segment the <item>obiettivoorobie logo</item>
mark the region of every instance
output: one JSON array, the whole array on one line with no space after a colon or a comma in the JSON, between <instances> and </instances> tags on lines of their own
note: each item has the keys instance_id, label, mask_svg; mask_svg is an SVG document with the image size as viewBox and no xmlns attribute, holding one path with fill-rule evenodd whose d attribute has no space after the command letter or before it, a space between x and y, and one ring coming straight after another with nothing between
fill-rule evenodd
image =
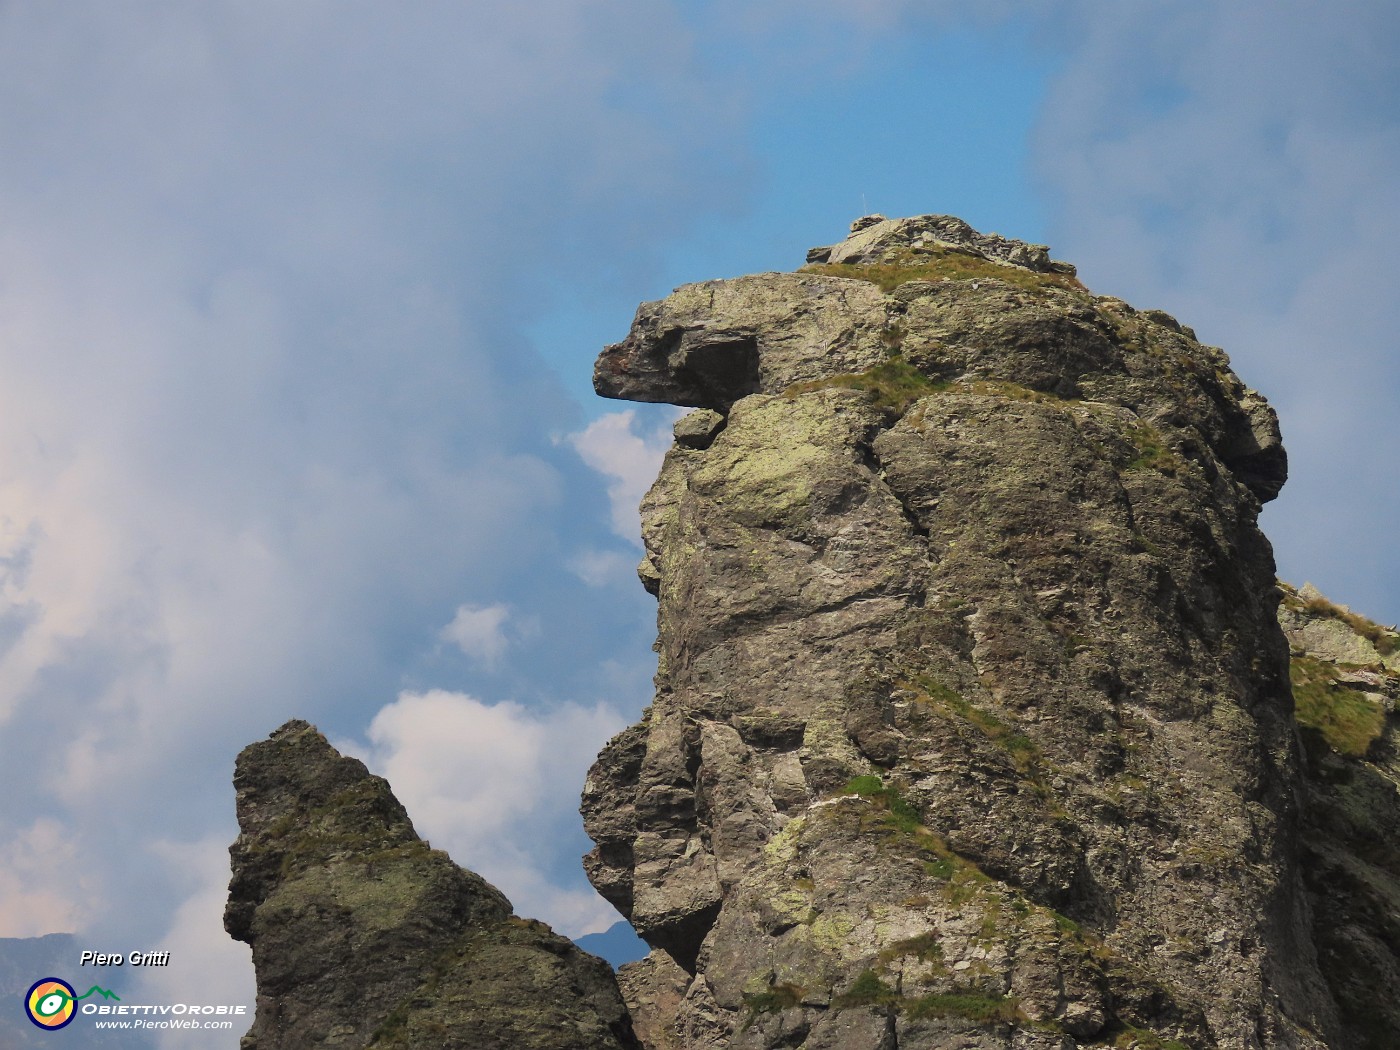
<instances>
[{"instance_id":1,"label":"obiettivoorobie logo","mask_svg":"<svg viewBox=\"0 0 1400 1050\"><path fill-rule=\"evenodd\" d=\"M95 985L81 995L77 995L72 985L56 977L46 977L33 984L25 996L26 1014L34 1025L47 1030L57 1030L70 1024L76 1014L76 1003L95 993L106 999L121 1000L115 993Z\"/></svg>"}]
</instances>

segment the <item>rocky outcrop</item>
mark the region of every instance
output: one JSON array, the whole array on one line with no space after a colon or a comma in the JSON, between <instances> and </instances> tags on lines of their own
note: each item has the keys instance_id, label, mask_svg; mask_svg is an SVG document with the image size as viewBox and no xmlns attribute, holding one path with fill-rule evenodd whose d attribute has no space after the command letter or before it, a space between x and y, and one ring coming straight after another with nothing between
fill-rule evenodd
<instances>
[{"instance_id":1,"label":"rocky outcrop","mask_svg":"<svg viewBox=\"0 0 1400 1050\"><path fill-rule=\"evenodd\" d=\"M1280 584L1256 515L1286 480L1286 460L1273 410L1235 377L1225 356L1168 315L1090 293L1043 247L978 233L951 216L870 217L799 271L693 284L639 310L628 339L603 351L594 378L600 394L692 406L643 505L642 584L659 599L657 696L639 723L610 741L583 786L588 875L653 949L618 975L540 924L516 918L500 892L420 840L389 787L303 722L290 722L237 760L239 837L225 925L253 947L259 999L249 1050L319 1047L578 1050L1391 1050L1400 1044L1400 634L1304 588Z\"/></svg>"},{"instance_id":2,"label":"rocky outcrop","mask_svg":"<svg viewBox=\"0 0 1400 1050\"><path fill-rule=\"evenodd\" d=\"M589 876L654 949L621 977L646 1045L667 1050L723 1048L1305 1048L1366 1046L1351 1012L1361 993L1322 976L1341 949L1313 936L1326 912L1303 861L1326 854L1302 774L1272 554L1255 520L1286 479L1286 460L1273 410L1234 376L1225 355L1166 314L1090 293L1042 247L979 234L949 216L860 220L845 243L812 251L802 271L691 284L640 308L629 336L600 355L594 381L601 395L693 406L643 507L643 582L659 599L657 695L642 720L608 744L583 789ZM1391 886L1346 868L1367 887L1341 913L1354 917ZM1383 944L1346 957L1354 972Z\"/></svg>"},{"instance_id":3,"label":"rocky outcrop","mask_svg":"<svg viewBox=\"0 0 1400 1050\"><path fill-rule=\"evenodd\" d=\"M1322 971L1335 997L1346 1041L1334 1045L1379 1050L1400 1046L1400 1001L1387 990L1400 988L1400 726L1394 714L1400 695L1400 634L1327 600L1311 585L1297 591L1285 585L1280 620L1290 645L1293 687L1306 771L1302 870L1312 901L1314 936Z\"/></svg>"},{"instance_id":4,"label":"rocky outcrop","mask_svg":"<svg viewBox=\"0 0 1400 1050\"><path fill-rule=\"evenodd\" d=\"M385 781L368 773L362 762L339 755L311 725L293 720L238 756L235 781L240 836L231 848L233 874L225 917L227 932L252 946L257 978L257 1011L253 1026L240 1044L247 1050L303 1050L314 1047L438 1050L634 1050L638 1045L610 968L540 923L516 918L502 893L421 840Z\"/></svg>"}]
</instances>

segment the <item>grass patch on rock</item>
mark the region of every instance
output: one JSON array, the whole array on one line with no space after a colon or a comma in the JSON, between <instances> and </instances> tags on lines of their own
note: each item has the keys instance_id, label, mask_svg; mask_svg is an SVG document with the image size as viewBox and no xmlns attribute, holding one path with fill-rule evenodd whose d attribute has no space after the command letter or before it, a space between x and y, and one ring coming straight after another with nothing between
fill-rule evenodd
<instances>
[{"instance_id":1,"label":"grass patch on rock","mask_svg":"<svg viewBox=\"0 0 1400 1050\"><path fill-rule=\"evenodd\" d=\"M1111 1045L1117 1050L1190 1050L1189 1045L1174 1039L1167 1039L1149 1030L1129 1027L1117 1035Z\"/></svg>"},{"instance_id":2,"label":"grass patch on rock","mask_svg":"<svg viewBox=\"0 0 1400 1050\"><path fill-rule=\"evenodd\" d=\"M838 1008L846 1008L862 1006L893 1005L900 999L899 993L889 986L871 969L866 969L859 974L847 991L833 1000L832 1005Z\"/></svg>"},{"instance_id":3,"label":"grass patch on rock","mask_svg":"<svg viewBox=\"0 0 1400 1050\"><path fill-rule=\"evenodd\" d=\"M1365 757L1372 743L1383 733L1386 715L1383 708L1358 691L1346 687L1339 682L1337 668L1332 663L1308 656L1296 656L1291 659L1290 674L1295 704L1295 717L1300 724L1319 731L1328 744L1341 754L1356 758Z\"/></svg>"},{"instance_id":4,"label":"grass patch on rock","mask_svg":"<svg viewBox=\"0 0 1400 1050\"><path fill-rule=\"evenodd\" d=\"M1170 475L1175 475L1182 464L1177 454L1166 445L1159 431L1148 423L1138 423L1130 428L1128 436L1138 451L1138 455L1127 464L1126 470L1153 470Z\"/></svg>"},{"instance_id":5,"label":"grass patch on rock","mask_svg":"<svg viewBox=\"0 0 1400 1050\"><path fill-rule=\"evenodd\" d=\"M929 931L925 933L891 943L879 953L879 962L888 963L895 959L912 956L923 962L937 962L943 959L943 950L937 932Z\"/></svg>"},{"instance_id":6,"label":"grass patch on rock","mask_svg":"<svg viewBox=\"0 0 1400 1050\"><path fill-rule=\"evenodd\" d=\"M959 693L927 675L917 675L914 684L924 702L954 715L973 726L991 742L1007 755L1016 771L1033 783L1039 783L1042 761L1042 757L1034 742L989 712L975 706Z\"/></svg>"},{"instance_id":7,"label":"grass patch on rock","mask_svg":"<svg viewBox=\"0 0 1400 1050\"><path fill-rule=\"evenodd\" d=\"M913 1018L960 1018L986 1024L1022 1022L1027 1020L1015 997L992 995L971 988L957 988L947 993L934 993L916 997L904 996L889 985L871 968L860 972L846 992L832 999L832 1006L840 1009L867 1006L892 1008Z\"/></svg>"},{"instance_id":8,"label":"grass patch on rock","mask_svg":"<svg viewBox=\"0 0 1400 1050\"><path fill-rule=\"evenodd\" d=\"M1317 616L1332 618L1344 623L1359 635L1370 641L1380 655L1385 656L1391 655L1400 650L1400 635L1362 616L1319 596L1301 601L1301 611Z\"/></svg>"},{"instance_id":9,"label":"grass patch on rock","mask_svg":"<svg viewBox=\"0 0 1400 1050\"><path fill-rule=\"evenodd\" d=\"M760 1015L780 1012L799 1005L807 991L803 987L787 982L777 982L758 992L744 993L742 997L747 1012L740 1028L741 1032L748 1030Z\"/></svg>"},{"instance_id":10,"label":"grass patch on rock","mask_svg":"<svg viewBox=\"0 0 1400 1050\"><path fill-rule=\"evenodd\" d=\"M893 785L885 785L880 777L875 775L864 775L851 779L837 794L858 796L868 800L886 811L886 823L897 830L907 834L917 834L921 829L921 818L917 810L904 799Z\"/></svg>"},{"instance_id":11,"label":"grass patch on rock","mask_svg":"<svg viewBox=\"0 0 1400 1050\"><path fill-rule=\"evenodd\" d=\"M759 993L744 993L743 999L746 1006L753 1014L775 1012L798 1005L806 991L799 986L786 982L773 984Z\"/></svg>"},{"instance_id":12,"label":"grass patch on rock","mask_svg":"<svg viewBox=\"0 0 1400 1050\"><path fill-rule=\"evenodd\" d=\"M894 262L882 263L823 263L804 266L799 272L866 281L877 285L886 293L911 281L957 281L996 280L1028 291L1043 291L1050 288L1060 288L1080 292L1087 291L1078 280L1065 274L1036 272L1015 266L996 263L977 255L945 250L925 249Z\"/></svg>"},{"instance_id":13,"label":"grass patch on rock","mask_svg":"<svg viewBox=\"0 0 1400 1050\"><path fill-rule=\"evenodd\" d=\"M854 389L865 392L872 403L881 408L902 414L915 402L927 396L947 389L948 384L930 379L908 362L896 356L861 373L845 373L820 379L796 383L784 390L784 396L789 397L815 390L834 388Z\"/></svg>"},{"instance_id":14,"label":"grass patch on rock","mask_svg":"<svg viewBox=\"0 0 1400 1050\"><path fill-rule=\"evenodd\" d=\"M1052 392L1040 391L1011 381L995 379L976 379L962 381L952 384L952 390L985 396L996 396L1011 400L1038 403L1069 403L1078 402L1078 398L1068 398Z\"/></svg>"},{"instance_id":15,"label":"grass patch on rock","mask_svg":"<svg viewBox=\"0 0 1400 1050\"><path fill-rule=\"evenodd\" d=\"M935 860L925 861L924 868L926 873L934 878L946 881L951 879L957 870L957 865L955 859L950 857L939 857Z\"/></svg>"},{"instance_id":16,"label":"grass patch on rock","mask_svg":"<svg viewBox=\"0 0 1400 1050\"><path fill-rule=\"evenodd\" d=\"M946 883L945 894L954 897L962 894L966 900L976 895L978 889L992 880L972 862L958 855L936 834L923 825L919 811L905 799L894 785L886 785L878 775L864 775L853 778L836 795L852 795L868 800L878 809L883 827L911 840L925 856L924 869L927 874Z\"/></svg>"},{"instance_id":17,"label":"grass patch on rock","mask_svg":"<svg viewBox=\"0 0 1400 1050\"><path fill-rule=\"evenodd\" d=\"M1013 1023L1024 1019L1017 998L984 994L974 991L960 991L946 994L932 994L906 1001L905 1011L913 1018L938 1018L957 1017L984 1023Z\"/></svg>"}]
</instances>

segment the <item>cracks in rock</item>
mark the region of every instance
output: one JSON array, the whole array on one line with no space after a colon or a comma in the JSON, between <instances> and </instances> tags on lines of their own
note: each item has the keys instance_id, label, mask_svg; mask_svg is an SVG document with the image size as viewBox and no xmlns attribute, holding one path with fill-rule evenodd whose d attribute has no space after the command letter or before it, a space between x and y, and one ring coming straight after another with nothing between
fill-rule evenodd
<instances>
[{"instance_id":1,"label":"cracks in rock","mask_svg":"<svg viewBox=\"0 0 1400 1050\"><path fill-rule=\"evenodd\" d=\"M876 450L873 439L861 443L858 447L862 462L872 475L891 496L899 507L904 518L913 534L927 540L930 535L928 527L923 524L915 510L906 500L904 496L890 483L885 471L885 467Z\"/></svg>"},{"instance_id":2,"label":"cracks in rock","mask_svg":"<svg viewBox=\"0 0 1400 1050\"><path fill-rule=\"evenodd\" d=\"M896 599L909 599L913 605L922 605L922 592L916 593L893 591L883 591L877 587L855 593L839 600L816 607L803 615L816 615L838 613L866 601L875 601L883 598Z\"/></svg>"},{"instance_id":3,"label":"cracks in rock","mask_svg":"<svg viewBox=\"0 0 1400 1050\"><path fill-rule=\"evenodd\" d=\"M883 588L877 585L820 605L803 608L788 608L775 611L765 610L753 613L743 613L734 615L729 622L736 629L751 627L765 629L799 623L817 617L841 612L865 602L878 601L883 599L904 601L912 607L919 608L924 604L924 594L922 590L912 592ZM822 635L825 639L835 639L850 633L868 630L868 624L855 624L849 628Z\"/></svg>"},{"instance_id":4,"label":"cracks in rock","mask_svg":"<svg viewBox=\"0 0 1400 1050\"><path fill-rule=\"evenodd\" d=\"M862 461L872 476L891 497L899 509L913 536L924 541L923 556L927 570L930 558L927 545L930 538L930 530L921 521L916 511L907 501L905 497L888 479L884 464L875 448L873 438L863 442L858 446ZM911 606L918 608L925 606L927 598L927 581L931 574L926 571L917 576L924 585L919 587L917 591L909 596Z\"/></svg>"},{"instance_id":5,"label":"cracks in rock","mask_svg":"<svg viewBox=\"0 0 1400 1050\"><path fill-rule=\"evenodd\" d=\"M699 972L698 959L704 941L718 917L723 902L717 901L663 925L651 928L646 938L648 944L665 952L684 970L693 976Z\"/></svg>"}]
</instances>

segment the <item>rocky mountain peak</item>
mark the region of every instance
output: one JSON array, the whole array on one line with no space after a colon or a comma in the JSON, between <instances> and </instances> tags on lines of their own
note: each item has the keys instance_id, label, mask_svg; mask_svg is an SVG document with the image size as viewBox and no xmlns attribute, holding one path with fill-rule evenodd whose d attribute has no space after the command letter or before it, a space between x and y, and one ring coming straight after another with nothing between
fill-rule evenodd
<instances>
[{"instance_id":1,"label":"rocky mountain peak","mask_svg":"<svg viewBox=\"0 0 1400 1050\"><path fill-rule=\"evenodd\" d=\"M945 215L926 215L892 220L874 213L855 220L846 239L838 245L809 249L806 261L810 264L887 264L910 265L944 254L952 253L1017 267L1036 273L1051 273L1074 277L1077 269L1070 264L1049 259L1049 247L1006 238L996 234L982 234L957 217Z\"/></svg>"},{"instance_id":2,"label":"rocky mountain peak","mask_svg":"<svg viewBox=\"0 0 1400 1050\"><path fill-rule=\"evenodd\" d=\"M1264 398L1239 382L1222 350L1199 343L1192 331L1161 310L1140 311L1113 297L1092 295L1074 278L1074 267L1050 260L1046 247L979 233L955 217L931 215L897 220L868 216L842 244L809 252L810 263L794 273L770 273L682 286L664 300L641 304L626 340L606 348L595 364L594 387L604 397L701 407L724 413L751 393L792 397L815 385L873 391L886 409L897 412L941 384L972 392L977 384L1010 384L1028 397L1040 396L1081 405L1105 418L1115 414L1156 450L1210 463L1207 472L1223 469L1264 502L1276 496L1288 473L1276 417Z\"/></svg>"}]
</instances>

